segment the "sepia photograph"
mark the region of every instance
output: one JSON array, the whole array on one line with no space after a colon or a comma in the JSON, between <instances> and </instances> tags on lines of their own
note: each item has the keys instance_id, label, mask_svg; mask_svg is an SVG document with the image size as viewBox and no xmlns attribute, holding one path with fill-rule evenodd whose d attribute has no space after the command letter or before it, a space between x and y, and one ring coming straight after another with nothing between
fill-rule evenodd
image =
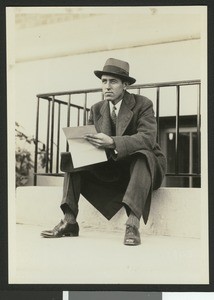
<instances>
[{"instance_id":1,"label":"sepia photograph","mask_svg":"<svg viewBox=\"0 0 214 300\"><path fill-rule=\"evenodd\" d=\"M209 284L208 172L207 133L207 6L178 6L124 6L12 7L6 7L8 158L8 284L17 284L144 285L150 284L159 285L190 285Z\"/></svg>"}]
</instances>

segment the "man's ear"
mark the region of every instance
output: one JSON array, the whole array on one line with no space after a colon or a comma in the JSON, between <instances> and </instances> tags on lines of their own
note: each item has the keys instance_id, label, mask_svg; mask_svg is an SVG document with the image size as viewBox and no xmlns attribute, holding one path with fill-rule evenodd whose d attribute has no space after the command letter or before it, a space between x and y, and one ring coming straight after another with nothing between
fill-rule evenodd
<instances>
[{"instance_id":1,"label":"man's ear","mask_svg":"<svg viewBox=\"0 0 214 300\"><path fill-rule=\"evenodd\" d=\"M129 85L129 83L127 82L122 83L124 84L124 90L126 90Z\"/></svg>"}]
</instances>

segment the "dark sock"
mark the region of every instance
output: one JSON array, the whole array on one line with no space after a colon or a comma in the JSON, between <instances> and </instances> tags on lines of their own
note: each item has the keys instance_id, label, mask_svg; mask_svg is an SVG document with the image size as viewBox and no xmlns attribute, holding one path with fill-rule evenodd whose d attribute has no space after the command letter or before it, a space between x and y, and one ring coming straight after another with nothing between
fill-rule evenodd
<instances>
[{"instance_id":1,"label":"dark sock","mask_svg":"<svg viewBox=\"0 0 214 300\"><path fill-rule=\"evenodd\" d=\"M132 211L129 215L128 219L126 223L126 227L128 224L129 226L136 227L138 230L140 226L140 221Z\"/></svg>"},{"instance_id":2,"label":"dark sock","mask_svg":"<svg viewBox=\"0 0 214 300\"><path fill-rule=\"evenodd\" d=\"M64 220L68 222L69 223L73 224L76 223L76 219L74 215L73 216L73 212L69 209L67 208L64 212Z\"/></svg>"}]
</instances>

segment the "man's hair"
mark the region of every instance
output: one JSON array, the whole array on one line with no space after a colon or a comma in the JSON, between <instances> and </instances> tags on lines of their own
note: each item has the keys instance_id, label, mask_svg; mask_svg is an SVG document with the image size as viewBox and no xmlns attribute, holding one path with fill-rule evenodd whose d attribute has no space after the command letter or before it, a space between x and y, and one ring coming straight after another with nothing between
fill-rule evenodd
<instances>
[{"instance_id":1,"label":"man's hair","mask_svg":"<svg viewBox=\"0 0 214 300\"><path fill-rule=\"evenodd\" d=\"M127 83L127 85L131 85L130 84L128 80L116 75L113 76L121 80L123 84L124 83Z\"/></svg>"},{"instance_id":2,"label":"man's hair","mask_svg":"<svg viewBox=\"0 0 214 300\"><path fill-rule=\"evenodd\" d=\"M127 83L127 85L130 85L130 82L126 79L120 78L122 82L123 83Z\"/></svg>"}]
</instances>

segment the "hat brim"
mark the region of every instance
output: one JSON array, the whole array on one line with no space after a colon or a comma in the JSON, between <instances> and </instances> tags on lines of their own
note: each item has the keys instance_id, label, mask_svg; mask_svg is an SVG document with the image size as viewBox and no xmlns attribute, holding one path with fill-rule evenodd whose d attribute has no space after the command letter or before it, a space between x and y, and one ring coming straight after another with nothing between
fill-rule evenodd
<instances>
[{"instance_id":1,"label":"hat brim","mask_svg":"<svg viewBox=\"0 0 214 300\"><path fill-rule=\"evenodd\" d=\"M124 76L117 73L111 72L107 72L96 70L95 69L94 73L100 80L103 74L104 75L112 75L116 77L120 78L127 81L127 83L128 81L130 85L135 83L136 81L137 80L133 78L128 76Z\"/></svg>"}]
</instances>

